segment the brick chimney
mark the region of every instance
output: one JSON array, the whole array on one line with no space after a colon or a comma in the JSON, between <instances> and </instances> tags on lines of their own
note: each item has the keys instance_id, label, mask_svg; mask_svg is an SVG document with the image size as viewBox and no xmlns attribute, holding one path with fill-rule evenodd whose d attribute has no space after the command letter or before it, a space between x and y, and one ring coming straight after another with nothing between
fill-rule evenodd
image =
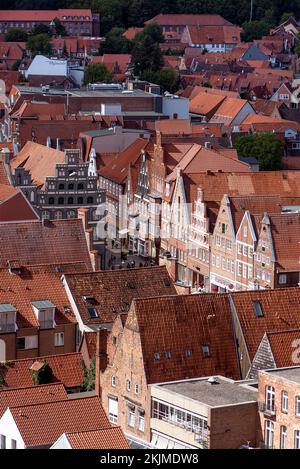
<instances>
[{"instance_id":1,"label":"brick chimney","mask_svg":"<svg viewBox=\"0 0 300 469\"><path fill-rule=\"evenodd\" d=\"M101 397L101 373L105 371L107 364L108 360L107 351L107 341L109 333L108 329L98 329L96 333L97 334L96 347L95 375L95 391L97 396Z\"/></svg>"}]
</instances>

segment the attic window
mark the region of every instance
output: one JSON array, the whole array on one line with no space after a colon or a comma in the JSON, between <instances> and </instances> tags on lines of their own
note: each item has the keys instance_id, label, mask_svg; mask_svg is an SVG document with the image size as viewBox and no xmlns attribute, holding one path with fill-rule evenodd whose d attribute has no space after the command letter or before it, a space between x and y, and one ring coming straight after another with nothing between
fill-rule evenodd
<instances>
[{"instance_id":1,"label":"attic window","mask_svg":"<svg viewBox=\"0 0 300 469\"><path fill-rule=\"evenodd\" d=\"M96 308L92 307L88 307L88 311L90 318L97 318L98 316L98 312L97 314Z\"/></svg>"},{"instance_id":2,"label":"attic window","mask_svg":"<svg viewBox=\"0 0 300 469\"><path fill-rule=\"evenodd\" d=\"M91 304L96 304L96 300L95 300L94 296L90 296L86 295L82 297L85 302Z\"/></svg>"},{"instance_id":3,"label":"attic window","mask_svg":"<svg viewBox=\"0 0 300 469\"><path fill-rule=\"evenodd\" d=\"M168 278L164 278L163 281L163 282L166 287L170 287L171 285L170 280Z\"/></svg>"},{"instance_id":4,"label":"attic window","mask_svg":"<svg viewBox=\"0 0 300 469\"><path fill-rule=\"evenodd\" d=\"M170 351L166 351L165 353L165 357L167 358L171 358L172 355Z\"/></svg>"},{"instance_id":5,"label":"attic window","mask_svg":"<svg viewBox=\"0 0 300 469\"><path fill-rule=\"evenodd\" d=\"M154 359L156 360L160 360L160 353L154 353Z\"/></svg>"},{"instance_id":6,"label":"attic window","mask_svg":"<svg viewBox=\"0 0 300 469\"><path fill-rule=\"evenodd\" d=\"M263 317L264 315L260 301L256 300L252 302L253 307L256 317Z\"/></svg>"},{"instance_id":7,"label":"attic window","mask_svg":"<svg viewBox=\"0 0 300 469\"><path fill-rule=\"evenodd\" d=\"M206 357L210 357L210 348L208 344L204 344L202 347L203 356Z\"/></svg>"}]
</instances>

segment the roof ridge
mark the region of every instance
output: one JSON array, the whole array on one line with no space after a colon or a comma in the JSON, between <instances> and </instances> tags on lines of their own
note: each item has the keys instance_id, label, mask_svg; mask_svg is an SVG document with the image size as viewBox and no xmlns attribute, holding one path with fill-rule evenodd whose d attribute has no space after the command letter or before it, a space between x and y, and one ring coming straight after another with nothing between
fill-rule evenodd
<instances>
[{"instance_id":1,"label":"roof ridge","mask_svg":"<svg viewBox=\"0 0 300 469\"><path fill-rule=\"evenodd\" d=\"M68 353L56 354L43 356L35 357L31 357L13 360L9 360L6 362L4 362L0 363L0 369L1 367L1 366L5 366L7 362L12 363L29 361L30 360L36 361L47 358L67 356L76 355L80 355L81 357L81 353L79 352L66 352Z\"/></svg>"},{"instance_id":2,"label":"roof ridge","mask_svg":"<svg viewBox=\"0 0 300 469\"><path fill-rule=\"evenodd\" d=\"M42 405L45 406L45 404L54 405L54 404L63 403L71 403L79 401L81 402L87 400L94 400L97 398L102 407L102 405L99 396L95 395L96 396L89 396L82 398L82 397L67 399L60 399L53 401L49 401L38 403L29 404L23 405L12 406L8 407L8 408L16 410L16 409L20 409L30 407L30 408L35 407Z\"/></svg>"},{"instance_id":3,"label":"roof ridge","mask_svg":"<svg viewBox=\"0 0 300 469\"><path fill-rule=\"evenodd\" d=\"M37 389L53 386L63 386L65 390L65 388L64 384L60 381L57 381L57 382L41 384L42 385L34 385L22 387L11 387L0 389L0 394L1 396L1 392L14 392L18 390L22 391L28 389L33 389L31 388Z\"/></svg>"}]
</instances>

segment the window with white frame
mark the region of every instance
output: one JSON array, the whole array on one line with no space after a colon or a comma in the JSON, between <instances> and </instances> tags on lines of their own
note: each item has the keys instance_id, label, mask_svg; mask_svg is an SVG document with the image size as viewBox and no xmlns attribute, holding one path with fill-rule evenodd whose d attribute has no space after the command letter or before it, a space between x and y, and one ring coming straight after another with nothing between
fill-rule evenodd
<instances>
[{"instance_id":1,"label":"window with white frame","mask_svg":"<svg viewBox=\"0 0 300 469\"><path fill-rule=\"evenodd\" d=\"M15 439L11 439L11 449L17 449L17 441Z\"/></svg>"},{"instance_id":2,"label":"window with white frame","mask_svg":"<svg viewBox=\"0 0 300 469\"><path fill-rule=\"evenodd\" d=\"M243 255L246 256L248 255L248 248L245 244L243 247Z\"/></svg>"},{"instance_id":3,"label":"window with white frame","mask_svg":"<svg viewBox=\"0 0 300 469\"><path fill-rule=\"evenodd\" d=\"M137 384L135 384L134 391L134 392L137 396L139 393L139 385Z\"/></svg>"},{"instance_id":4,"label":"window with white frame","mask_svg":"<svg viewBox=\"0 0 300 469\"><path fill-rule=\"evenodd\" d=\"M281 426L280 429L280 449L286 449L287 439L287 427L285 426Z\"/></svg>"},{"instance_id":5,"label":"window with white frame","mask_svg":"<svg viewBox=\"0 0 300 469\"><path fill-rule=\"evenodd\" d=\"M118 423L118 399L115 397L109 397L108 400L108 406L109 420L110 422L115 424Z\"/></svg>"},{"instance_id":6,"label":"window with white frame","mask_svg":"<svg viewBox=\"0 0 300 469\"><path fill-rule=\"evenodd\" d=\"M145 421L144 412L139 412L138 421L138 430L142 432L144 432Z\"/></svg>"},{"instance_id":7,"label":"window with white frame","mask_svg":"<svg viewBox=\"0 0 300 469\"><path fill-rule=\"evenodd\" d=\"M131 389L131 382L128 378L126 381L126 389L129 393Z\"/></svg>"},{"instance_id":8,"label":"window with white frame","mask_svg":"<svg viewBox=\"0 0 300 469\"><path fill-rule=\"evenodd\" d=\"M282 412L286 412L287 414L288 410L288 392L286 391L282 391L281 400Z\"/></svg>"},{"instance_id":9,"label":"window with white frame","mask_svg":"<svg viewBox=\"0 0 300 469\"><path fill-rule=\"evenodd\" d=\"M135 423L135 408L132 406L128 406L128 426L133 427L134 429Z\"/></svg>"},{"instance_id":10,"label":"window with white frame","mask_svg":"<svg viewBox=\"0 0 300 469\"><path fill-rule=\"evenodd\" d=\"M294 431L294 449L300 449L300 429L298 429Z\"/></svg>"},{"instance_id":11,"label":"window with white frame","mask_svg":"<svg viewBox=\"0 0 300 469\"><path fill-rule=\"evenodd\" d=\"M264 440L266 448L271 449L273 449L274 437L274 424L272 421L266 420L265 423L265 436Z\"/></svg>"},{"instance_id":12,"label":"window with white frame","mask_svg":"<svg viewBox=\"0 0 300 469\"><path fill-rule=\"evenodd\" d=\"M60 333L55 333L54 337L55 339L55 346L63 346L64 344L64 333L62 332L58 332Z\"/></svg>"},{"instance_id":13,"label":"window with white frame","mask_svg":"<svg viewBox=\"0 0 300 469\"><path fill-rule=\"evenodd\" d=\"M287 282L287 275L285 274L280 274L279 277L279 284L286 284Z\"/></svg>"},{"instance_id":14,"label":"window with white frame","mask_svg":"<svg viewBox=\"0 0 300 469\"><path fill-rule=\"evenodd\" d=\"M275 388L272 386L266 386L265 402L266 406L266 410L273 412L275 411Z\"/></svg>"},{"instance_id":15,"label":"window with white frame","mask_svg":"<svg viewBox=\"0 0 300 469\"><path fill-rule=\"evenodd\" d=\"M247 224L245 227L244 225L243 232L243 236L246 237L247 237L248 233Z\"/></svg>"},{"instance_id":16,"label":"window with white frame","mask_svg":"<svg viewBox=\"0 0 300 469\"><path fill-rule=\"evenodd\" d=\"M0 449L6 449L6 436L1 434L0 437Z\"/></svg>"},{"instance_id":17,"label":"window with white frame","mask_svg":"<svg viewBox=\"0 0 300 469\"><path fill-rule=\"evenodd\" d=\"M295 402L295 414L296 416L300 416L300 395L298 395L297 397L296 395Z\"/></svg>"},{"instance_id":18,"label":"window with white frame","mask_svg":"<svg viewBox=\"0 0 300 469\"><path fill-rule=\"evenodd\" d=\"M242 244L238 242L237 245L238 250L238 254L240 254L241 256L242 252Z\"/></svg>"},{"instance_id":19,"label":"window with white frame","mask_svg":"<svg viewBox=\"0 0 300 469\"><path fill-rule=\"evenodd\" d=\"M111 379L111 385L112 387L116 387L116 376L112 376Z\"/></svg>"}]
</instances>

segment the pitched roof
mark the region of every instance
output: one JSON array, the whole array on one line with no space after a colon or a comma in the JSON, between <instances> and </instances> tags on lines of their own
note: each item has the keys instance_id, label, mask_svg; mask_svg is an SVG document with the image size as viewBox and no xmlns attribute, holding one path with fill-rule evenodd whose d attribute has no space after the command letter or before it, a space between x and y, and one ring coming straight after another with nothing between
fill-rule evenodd
<instances>
[{"instance_id":1,"label":"pitched roof","mask_svg":"<svg viewBox=\"0 0 300 469\"><path fill-rule=\"evenodd\" d=\"M33 267L22 267L20 275L11 275L9 268L0 269L0 304L12 304L17 311L17 315L16 320L18 328L38 327L39 323L33 310L32 303L38 301L49 300L55 307L55 320L56 324L65 324L77 322L64 288L60 280L61 273L57 272L54 266L35 266Z\"/></svg>"},{"instance_id":2,"label":"pitched roof","mask_svg":"<svg viewBox=\"0 0 300 469\"><path fill-rule=\"evenodd\" d=\"M7 261L17 259L23 266L43 264L52 264L61 265L65 263L83 262L90 271L92 267L83 226L81 219L69 219L67 220L55 220L44 223L40 220L36 221L18 222L0 223L0 268L6 267Z\"/></svg>"},{"instance_id":3,"label":"pitched roof","mask_svg":"<svg viewBox=\"0 0 300 469\"><path fill-rule=\"evenodd\" d=\"M249 353L251 361L253 359L259 346L265 332L276 332L294 328L300 328L299 304L300 298L300 290L297 286L292 288L283 288L271 290L261 290L240 292L232 293L231 295ZM253 301L259 301L263 312L263 316L257 317L254 310Z\"/></svg>"},{"instance_id":4,"label":"pitched roof","mask_svg":"<svg viewBox=\"0 0 300 469\"><path fill-rule=\"evenodd\" d=\"M126 269L111 271L103 271L79 274L74 275L70 274L65 275L66 282L74 300L83 322L87 324L112 323L118 314L127 312L133 299L148 296L160 296L172 294L176 294L176 291L169 276L165 266L150 267L131 269ZM88 311L88 307L92 307L96 310L98 317L90 317ZM87 297L86 301L83 297Z\"/></svg>"},{"instance_id":5,"label":"pitched roof","mask_svg":"<svg viewBox=\"0 0 300 469\"><path fill-rule=\"evenodd\" d=\"M11 114L11 118L28 117L36 117L44 115L54 116L61 115L65 115L66 112L64 103L50 103L24 100L19 109L15 113Z\"/></svg>"},{"instance_id":6,"label":"pitched roof","mask_svg":"<svg viewBox=\"0 0 300 469\"><path fill-rule=\"evenodd\" d=\"M190 104L189 106L190 112L198 114L205 115L216 110L222 103L226 97L222 95L216 94L216 95L209 93L201 92L196 95L190 100Z\"/></svg>"},{"instance_id":7,"label":"pitched roof","mask_svg":"<svg viewBox=\"0 0 300 469\"><path fill-rule=\"evenodd\" d=\"M10 408L11 413L20 433L26 447L51 446L63 432L75 432L79 429L82 431L106 428L111 426L100 401L99 397L95 397L79 398L26 406L14 407Z\"/></svg>"},{"instance_id":8,"label":"pitched roof","mask_svg":"<svg viewBox=\"0 0 300 469\"><path fill-rule=\"evenodd\" d=\"M277 265L277 269L284 271L293 271L298 272L300 269L299 265L300 251L300 246L299 242L300 238L300 213L284 213L282 214L276 214L268 215L271 223L271 230Z\"/></svg>"},{"instance_id":9,"label":"pitched roof","mask_svg":"<svg viewBox=\"0 0 300 469\"><path fill-rule=\"evenodd\" d=\"M267 338L270 344L272 352L277 368L286 367L295 365L295 361L293 359L293 353L291 353L291 347L293 347L293 342L299 340L300 334L300 329L291 329L289 330L266 333Z\"/></svg>"},{"instance_id":10,"label":"pitched roof","mask_svg":"<svg viewBox=\"0 0 300 469\"><path fill-rule=\"evenodd\" d=\"M215 14L194 14L164 14L160 13L151 19L145 22L146 26L148 24L170 25L171 26L179 25L177 26L186 25L219 25L217 26L226 25L232 24L226 20L222 16Z\"/></svg>"},{"instance_id":11,"label":"pitched roof","mask_svg":"<svg viewBox=\"0 0 300 469\"><path fill-rule=\"evenodd\" d=\"M133 40L137 34L143 31L143 28L134 27L130 27L123 33L123 37L124 37L129 40Z\"/></svg>"},{"instance_id":12,"label":"pitched roof","mask_svg":"<svg viewBox=\"0 0 300 469\"><path fill-rule=\"evenodd\" d=\"M17 168L21 166L30 172L32 181L33 184L43 188L46 176L55 176L56 165L65 163L65 159L64 152L30 141L28 141L15 158L11 160L12 173Z\"/></svg>"},{"instance_id":13,"label":"pitched roof","mask_svg":"<svg viewBox=\"0 0 300 469\"><path fill-rule=\"evenodd\" d=\"M96 354L97 334L96 332L88 332L84 331L83 340L86 344L89 358L92 359Z\"/></svg>"},{"instance_id":14,"label":"pitched roof","mask_svg":"<svg viewBox=\"0 0 300 469\"><path fill-rule=\"evenodd\" d=\"M192 26L188 26L188 29L192 44L210 44L208 43L216 44L238 44L240 41L241 28L236 26L227 26L214 25L196 26L190 25Z\"/></svg>"},{"instance_id":15,"label":"pitched roof","mask_svg":"<svg viewBox=\"0 0 300 469\"><path fill-rule=\"evenodd\" d=\"M82 357L80 352L73 352L75 353L70 353L33 358L22 359L0 364L0 373L4 381L3 388L26 388L30 387L34 384L30 367L37 361L41 362L44 361L49 365L53 372L52 382L60 382L67 388L71 388L80 387L83 381Z\"/></svg>"},{"instance_id":16,"label":"pitched roof","mask_svg":"<svg viewBox=\"0 0 300 469\"><path fill-rule=\"evenodd\" d=\"M63 384L61 383L57 383L53 384L39 385L21 388L12 388L0 390L0 419L7 408L7 407L11 407L23 405L37 404L39 403L51 401L64 400L68 399L68 397Z\"/></svg>"},{"instance_id":17,"label":"pitched roof","mask_svg":"<svg viewBox=\"0 0 300 469\"><path fill-rule=\"evenodd\" d=\"M218 374L226 376L230 375L235 379L239 379L239 374L232 330L230 309L226 296L222 295L205 295L185 295L139 299L135 299L125 325L125 329L134 325L139 329L145 370L148 384L204 376L209 376ZM210 356L206 358L202 348L205 344L209 346Z\"/></svg>"},{"instance_id":18,"label":"pitched roof","mask_svg":"<svg viewBox=\"0 0 300 469\"><path fill-rule=\"evenodd\" d=\"M6 186L7 190L3 190L2 184L0 184L0 222L18 221L33 220L38 220L39 218L37 214L31 206L29 202L20 190L11 186ZM5 191L7 196L5 198ZM9 195L10 190L11 194Z\"/></svg>"},{"instance_id":19,"label":"pitched roof","mask_svg":"<svg viewBox=\"0 0 300 469\"><path fill-rule=\"evenodd\" d=\"M155 121L155 130L160 132L164 135L175 135L177 136L181 134L191 134L192 132L191 124L189 119L161 119L163 120L159 120Z\"/></svg>"},{"instance_id":20,"label":"pitched roof","mask_svg":"<svg viewBox=\"0 0 300 469\"><path fill-rule=\"evenodd\" d=\"M61 20L66 21L66 20L62 18L66 15L68 17L79 16L89 17L90 22L92 18L92 14L90 9L60 9L56 10L0 10L0 21L8 22L11 21L17 21L44 22L46 21L50 23L55 17Z\"/></svg>"},{"instance_id":21,"label":"pitched roof","mask_svg":"<svg viewBox=\"0 0 300 469\"><path fill-rule=\"evenodd\" d=\"M74 449L118 449L130 449L130 445L125 437L121 427L112 427L98 430L84 431L73 433L66 433L66 436L73 450Z\"/></svg>"},{"instance_id":22,"label":"pitched roof","mask_svg":"<svg viewBox=\"0 0 300 469\"><path fill-rule=\"evenodd\" d=\"M230 125L230 124L242 109L247 103L247 100L241 99L226 97L211 119L212 122L224 122L224 124Z\"/></svg>"}]
</instances>

